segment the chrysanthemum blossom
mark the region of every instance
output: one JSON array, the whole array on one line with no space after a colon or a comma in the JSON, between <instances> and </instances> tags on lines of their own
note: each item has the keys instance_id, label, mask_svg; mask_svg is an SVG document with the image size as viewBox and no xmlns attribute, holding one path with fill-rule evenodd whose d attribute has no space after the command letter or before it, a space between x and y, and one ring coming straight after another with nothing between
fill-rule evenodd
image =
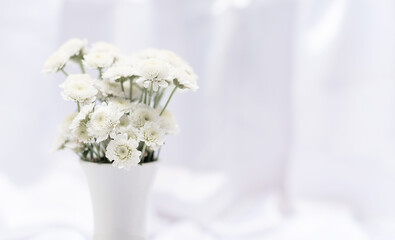
<instances>
[{"instance_id":1,"label":"chrysanthemum blossom","mask_svg":"<svg viewBox=\"0 0 395 240\"><path fill-rule=\"evenodd\" d=\"M84 54L87 43L87 40L85 39L71 38L73 39L70 39L60 46L59 50L65 52L68 56L69 58L82 55Z\"/></svg>"},{"instance_id":2,"label":"chrysanthemum blossom","mask_svg":"<svg viewBox=\"0 0 395 240\"><path fill-rule=\"evenodd\" d=\"M91 104L83 106L78 114L74 119L70 125L70 129L74 137L79 141L85 143L90 143L94 142L94 138L88 134L87 125L88 119L89 121L89 116L93 110L94 106L94 103Z\"/></svg>"},{"instance_id":3,"label":"chrysanthemum blossom","mask_svg":"<svg viewBox=\"0 0 395 240\"><path fill-rule=\"evenodd\" d=\"M165 139L165 133L161 127L160 126L160 125L154 122L147 122L144 126L140 131L140 140L144 141L146 145L152 147L150 148L156 149L164 143Z\"/></svg>"},{"instance_id":4,"label":"chrysanthemum blossom","mask_svg":"<svg viewBox=\"0 0 395 240\"><path fill-rule=\"evenodd\" d=\"M149 59L142 62L139 66L136 71L139 78L137 82L146 88L150 88L152 86L153 91L158 91L159 87L166 88L171 81L170 70L169 66L166 62L159 59Z\"/></svg>"},{"instance_id":5,"label":"chrysanthemum blossom","mask_svg":"<svg viewBox=\"0 0 395 240\"><path fill-rule=\"evenodd\" d=\"M64 68L67 63L69 59L69 55L62 51L58 51L54 53L46 60L46 61L43 66L42 73L53 73L58 71Z\"/></svg>"},{"instance_id":6,"label":"chrysanthemum blossom","mask_svg":"<svg viewBox=\"0 0 395 240\"><path fill-rule=\"evenodd\" d=\"M126 128L130 125L131 122L127 114L126 116L125 113L120 119L120 121L118 125L117 124L117 129Z\"/></svg>"},{"instance_id":7,"label":"chrysanthemum blossom","mask_svg":"<svg viewBox=\"0 0 395 240\"><path fill-rule=\"evenodd\" d=\"M113 131L115 127L119 122L119 120L123 114L120 110L112 106L108 106L107 104L103 103L102 105L98 106L95 110L91 115L89 122L87 124L88 130L88 134L96 139L97 142L100 142L106 140L111 132Z\"/></svg>"},{"instance_id":8,"label":"chrysanthemum blossom","mask_svg":"<svg viewBox=\"0 0 395 240\"><path fill-rule=\"evenodd\" d=\"M168 50L161 50L158 55L158 59L159 58L168 63L171 67L175 69L180 68L185 68L188 64L179 56L173 52Z\"/></svg>"},{"instance_id":9,"label":"chrysanthemum blossom","mask_svg":"<svg viewBox=\"0 0 395 240\"><path fill-rule=\"evenodd\" d=\"M145 105L139 104L131 111L130 116L131 121L133 126L134 127L138 129L142 128L147 122L158 122L159 120L159 114L156 110Z\"/></svg>"},{"instance_id":10,"label":"chrysanthemum blossom","mask_svg":"<svg viewBox=\"0 0 395 240\"><path fill-rule=\"evenodd\" d=\"M113 161L113 166L114 166L128 170L133 166L136 166L140 162L140 158L141 152L137 150L138 144L136 140L129 138L127 134L115 135L114 139L110 141L106 149L106 157L111 161Z\"/></svg>"},{"instance_id":11,"label":"chrysanthemum blossom","mask_svg":"<svg viewBox=\"0 0 395 240\"><path fill-rule=\"evenodd\" d=\"M116 126L116 128L112 134L127 134L129 138L131 138L137 141L139 141L139 130L135 128L130 124L130 120L127 115L123 115L120 119L120 123ZM112 136L111 133L110 136Z\"/></svg>"},{"instance_id":12,"label":"chrysanthemum blossom","mask_svg":"<svg viewBox=\"0 0 395 240\"><path fill-rule=\"evenodd\" d=\"M118 80L124 79L124 80L135 75L135 71L134 70L131 66L123 65L114 65L109 68L104 72L103 77L105 79L107 79L114 82Z\"/></svg>"},{"instance_id":13,"label":"chrysanthemum blossom","mask_svg":"<svg viewBox=\"0 0 395 240\"><path fill-rule=\"evenodd\" d=\"M197 84L197 77L193 70L191 69L185 68L187 69L179 69L175 70L173 75L174 79L174 83L179 89L187 91L188 90L196 91L199 88Z\"/></svg>"},{"instance_id":14,"label":"chrysanthemum blossom","mask_svg":"<svg viewBox=\"0 0 395 240\"><path fill-rule=\"evenodd\" d=\"M82 103L87 103L95 101L98 91L94 85L95 81L89 74L70 74L66 79L60 86L63 90L62 95L65 100L70 100Z\"/></svg>"},{"instance_id":15,"label":"chrysanthemum blossom","mask_svg":"<svg viewBox=\"0 0 395 240\"><path fill-rule=\"evenodd\" d=\"M89 68L93 69L104 68L110 67L113 63L115 59L114 60L114 56L108 53L102 52L96 52L92 51L90 52L84 56L84 60L83 61L85 65Z\"/></svg>"},{"instance_id":16,"label":"chrysanthemum blossom","mask_svg":"<svg viewBox=\"0 0 395 240\"><path fill-rule=\"evenodd\" d=\"M166 134L175 134L179 131L179 127L176 121L176 119L174 115L168 110L165 110L160 117L159 126L164 130ZM161 107L157 110L160 111Z\"/></svg>"},{"instance_id":17,"label":"chrysanthemum blossom","mask_svg":"<svg viewBox=\"0 0 395 240\"><path fill-rule=\"evenodd\" d=\"M125 96L119 83L113 82L106 80L96 81L96 85L100 92L103 97L110 97L114 96L118 97Z\"/></svg>"},{"instance_id":18,"label":"chrysanthemum blossom","mask_svg":"<svg viewBox=\"0 0 395 240\"><path fill-rule=\"evenodd\" d=\"M69 128L71 124L77 115L77 112L73 112L73 113L66 116L62 121L58 128L59 133L52 146L52 151L60 150L65 148L66 147L66 143L70 141L71 137L71 131Z\"/></svg>"}]
</instances>

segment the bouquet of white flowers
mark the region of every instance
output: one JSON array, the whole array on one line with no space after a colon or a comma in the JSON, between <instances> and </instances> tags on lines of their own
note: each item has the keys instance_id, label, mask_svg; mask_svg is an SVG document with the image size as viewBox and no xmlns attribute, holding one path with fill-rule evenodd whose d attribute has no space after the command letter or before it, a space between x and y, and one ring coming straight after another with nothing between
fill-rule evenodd
<instances>
[{"instance_id":1,"label":"bouquet of white flowers","mask_svg":"<svg viewBox=\"0 0 395 240\"><path fill-rule=\"evenodd\" d=\"M167 108L168 104L175 93L198 89L197 82L197 77L190 66L182 59L171 51L154 49L147 49L132 55L123 55L118 48L111 44L104 42L96 42L88 49L86 40L76 39L70 39L65 43L44 63L43 72L47 73L62 72L67 78L60 86L63 90L61 94L64 100L76 102L76 111L67 116L60 126L60 133L54 145L55 150L67 148L71 149L79 156L81 160L102 163L110 163L119 168L129 169L133 166L157 160L161 147L164 143L166 135L177 133L178 127L175 118ZM79 65L81 73L68 73L66 68L71 62ZM161 103L162 99L167 99L162 107Z\"/></svg>"}]
</instances>

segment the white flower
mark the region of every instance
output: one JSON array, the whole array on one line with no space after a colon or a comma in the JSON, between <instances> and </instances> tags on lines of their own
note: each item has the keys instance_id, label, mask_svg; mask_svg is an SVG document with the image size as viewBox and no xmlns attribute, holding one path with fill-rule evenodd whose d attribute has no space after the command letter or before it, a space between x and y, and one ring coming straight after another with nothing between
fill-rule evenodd
<instances>
[{"instance_id":1,"label":"white flower","mask_svg":"<svg viewBox=\"0 0 395 240\"><path fill-rule=\"evenodd\" d=\"M82 103L86 103L95 101L98 91L94 85L95 81L89 74L70 74L66 79L60 86L63 90L62 95L65 100L70 100Z\"/></svg>"},{"instance_id":2,"label":"white flower","mask_svg":"<svg viewBox=\"0 0 395 240\"><path fill-rule=\"evenodd\" d=\"M129 99L114 97L113 97L109 99L108 104L110 107L114 107L118 109L123 112L130 112L131 108L132 110L133 105L130 101Z\"/></svg>"},{"instance_id":3,"label":"white flower","mask_svg":"<svg viewBox=\"0 0 395 240\"><path fill-rule=\"evenodd\" d=\"M110 67L113 63L115 59L114 60L114 56L108 53L102 52L96 52L92 51L88 53L88 54L84 56L84 60L83 61L85 65L89 68L93 69L104 68Z\"/></svg>"},{"instance_id":4,"label":"white flower","mask_svg":"<svg viewBox=\"0 0 395 240\"><path fill-rule=\"evenodd\" d=\"M175 70L173 75L174 79L174 83L179 89L184 90L190 90L195 91L199 88L197 84L197 77L195 73L193 72L192 68L180 68L182 69L177 69Z\"/></svg>"},{"instance_id":5,"label":"white flower","mask_svg":"<svg viewBox=\"0 0 395 240\"><path fill-rule=\"evenodd\" d=\"M130 124L131 122L128 116L127 115L123 115L120 119L120 121L118 125L117 126L118 129L127 128Z\"/></svg>"},{"instance_id":6,"label":"white flower","mask_svg":"<svg viewBox=\"0 0 395 240\"><path fill-rule=\"evenodd\" d=\"M139 140L139 131L135 128L131 127L133 126L129 126L125 128L122 128L120 129L120 133L127 134L129 138L133 139L137 141Z\"/></svg>"},{"instance_id":7,"label":"white flower","mask_svg":"<svg viewBox=\"0 0 395 240\"><path fill-rule=\"evenodd\" d=\"M59 126L59 132L65 133L69 133L70 131L70 127L75 118L78 116L78 112L74 112L68 115L64 118Z\"/></svg>"},{"instance_id":8,"label":"white flower","mask_svg":"<svg viewBox=\"0 0 395 240\"><path fill-rule=\"evenodd\" d=\"M88 135L95 137L97 142L100 142L106 140L115 127L119 122L119 120L123 114L123 113L116 108L103 103L103 104L96 108L94 112L91 115L91 117L87 125L88 129Z\"/></svg>"},{"instance_id":9,"label":"white flower","mask_svg":"<svg viewBox=\"0 0 395 240\"><path fill-rule=\"evenodd\" d=\"M188 64L180 57L173 52L168 50L161 50L159 54L158 53L158 57L166 62L171 66L176 69L179 68L185 68Z\"/></svg>"},{"instance_id":10,"label":"white flower","mask_svg":"<svg viewBox=\"0 0 395 240\"><path fill-rule=\"evenodd\" d=\"M120 122L116 127L115 131L112 133L119 134L127 134L129 138L131 138L137 141L139 141L139 130L130 125L130 119L125 115L121 117Z\"/></svg>"},{"instance_id":11,"label":"white flower","mask_svg":"<svg viewBox=\"0 0 395 240\"><path fill-rule=\"evenodd\" d=\"M74 119L77 115L77 112L74 112L74 113L67 115L62 121L58 128L59 133L52 146L52 151L60 150L65 148L66 147L66 143L70 141L71 135L70 136L71 131L70 131L69 127Z\"/></svg>"},{"instance_id":12,"label":"white flower","mask_svg":"<svg viewBox=\"0 0 395 240\"><path fill-rule=\"evenodd\" d=\"M160 125L154 122L147 122L144 126L140 131L140 139L145 142L145 144L155 150L156 149L164 143L165 139L165 132L161 129Z\"/></svg>"},{"instance_id":13,"label":"white flower","mask_svg":"<svg viewBox=\"0 0 395 240\"><path fill-rule=\"evenodd\" d=\"M131 121L128 115L123 115L120 119L120 121L115 130L113 133L118 134L127 134L129 138L131 138L137 141L139 140L139 130L135 128L131 125Z\"/></svg>"},{"instance_id":14,"label":"white flower","mask_svg":"<svg viewBox=\"0 0 395 240\"><path fill-rule=\"evenodd\" d=\"M45 61L42 71L42 73L51 73L56 72L64 68L69 59L69 57L65 52L61 51L58 51L54 53Z\"/></svg>"},{"instance_id":15,"label":"white flower","mask_svg":"<svg viewBox=\"0 0 395 240\"><path fill-rule=\"evenodd\" d=\"M171 71L172 79L176 79L175 82L181 90L190 90L194 91L198 89L197 80L197 76L194 72L191 66L179 56L172 52L167 50L161 50L160 55L159 57L168 63L172 68L172 73Z\"/></svg>"},{"instance_id":16,"label":"white flower","mask_svg":"<svg viewBox=\"0 0 395 240\"><path fill-rule=\"evenodd\" d=\"M178 132L179 131L179 127L174 116L170 111L166 110L165 110L160 117L160 119L159 123L161 127L165 132L167 134L174 134ZM157 110L160 111L160 109Z\"/></svg>"},{"instance_id":17,"label":"white flower","mask_svg":"<svg viewBox=\"0 0 395 240\"><path fill-rule=\"evenodd\" d=\"M109 160L113 160L113 166L114 166L128 170L133 166L136 166L140 162L140 158L141 152L137 150L138 142L133 139L128 138L127 134L121 134L115 136L113 140L110 141L106 149L106 156Z\"/></svg>"},{"instance_id":18,"label":"white flower","mask_svg":"<svg viewBox=\"0 0 395 240\"><path fill-rule=\"evenodd\" d=\"M131 77L136 74L135 73L134 69L132 67L125 65L115 65L111 67L107 69L108 70L104 72L103 77L105 79L107 79L114 82L121 79L124 80L127 78Z\"/></svg>"},{"instance_id":19,"label":"white flower","mask_svg":"<svg viewBox=\"0 0 395 240\"><path fill-rule=\"evenodd\" d=\"M136 71L137 75L141 77L137 81L137 83L141 84L146 88L150 88L152 83L153 91L158 91L159 87L165 88L169 85L171 78L169 65L165 62L159 59L149 59L142 62L139 66Z\"/></svg>"},{"instance_id":20,"label":"white flower","mask_svg":"<svg viewBox=\"0 0 395 240\"><path fill-rule=\"evenodd\" d=\"M87 40L83 39L71 38L73 39L70 39L60 46L59 50L60 50L66 53L67 54L69 58L76 56L84 55L83 54L84 52L87 44Z\"/></svg>"},{"instance_id":21,"label":"white flower","mask_svg":"<svg viewBox=\"0 0 395 240\"><path fill-rule=\"evenodd\" d=\"M130 114L130 118L133 126L134 127L138 129L142 128L147 122L158 122L159 120L159 114L156 110L145 105L140 104L135 107Z\"/></svg>"},{"instance_id":22,"label":"white flower","mask_svg":"<svg viewBox=\"0 0 395 240\"><path fill-rule=\"evenodd\" d=\"M104 97L113 96L120 97L124 97L125 95L122 91L122 89L120 83L108 81L109 80L100 80L102 81L97 81L96 84L97 87L100 91L103 96Z\"/></svg>"},{"instance_id":23,"label":"white flower","mask_svg":"<svg viewBox=\"0 0 395 240\"><path fill-rule=\"evenodd\" d=\"M87 123L89 119L89 115L93 110L94 106L94 102L93 104L86 105L81 108L81 110L71 123L69 128L78 141L80 141L84 143L90 143L94 142L94 138L91 136L89 136L87 128Z\"/></svg>"},{"instance_id":24,"label":"white flower","mask_svg":"<svg viewBox=\"0 0 395 240\"><path fill-rule=\"evenodd\" d=\"M64 149L65 147L65 145L69 139L68 136L61 133L59 133L52 144L51 151L53 152Z\"/></svg>"}]
</instances>

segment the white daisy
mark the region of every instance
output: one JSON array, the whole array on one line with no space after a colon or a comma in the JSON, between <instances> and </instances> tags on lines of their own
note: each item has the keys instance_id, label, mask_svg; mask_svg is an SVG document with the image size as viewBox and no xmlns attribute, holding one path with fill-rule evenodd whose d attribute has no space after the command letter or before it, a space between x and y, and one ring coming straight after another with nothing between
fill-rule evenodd
<instances>
[{"instance_id":1,"label":"white daisy","mask_svg":"<svg viewBox=\"0 0 395 240\"><path fill-rule=\"evenodd\" d=\"M176 69L173 73L174 80L173 80L175 85L179 87L178 88L185 91L188 90L196 91L199 88L197 84L197 75L193 72L192 68L179 68L181 69Z\"/></svg>"},{"instance_id":2,"label":"white daisy","mask_svg":"<svg viewBox=\"0 0 395 240\"><path fill-rule=\"evenodd\" d=\"M59 132L65 133L69 133L70 131L70 127L75 118L78 116L78 112L73 112L65 117L62 121L58 128Z\"/></svg>"},{"instance_id":3,"label":"white daisy","mask_svg":"<svg viewBox=\"0 0 395 240\"><path fill-rule=\"evenodd\" d=\"M170 111L166 110L165 110L160 117L160 119L159 124L166 134L174 134L178 132L179 131L179 127L174 116ZM158 111L159 113L161 108L159 108Z\"/></svg>"},{"instance_id":4,"label":"white daisy","mask_svg":"<svg viewBox=\"0 0 395 240\"><path fill-rule=\"evenodd\" d=\"M160 125L154 122L147 122L144 126L140 131L140 139L145 142L145 144L155 150L164 143L165 139L165 132L161 129Z\"/></svg>"},{"instance_id":5,"label":"white daisy","mask_svg":"<svg viewBox=\"0 0 395 240\"><path fill-rule=\"evenodd\" d=\"M73 38L71 39L70 39L61 45L59 49L67 54L69 58L78 56L82 56L84 54L87 43L87 40L85 39L81 39Z\"/></svg>"},{"instance_id":6,"label":"white daisy","mask_svg":"<svg viewBox=\"0 0 395 240\"><path fill-rule=\"evenodd\" d=\"M58 71L64 68L69 59L69 57L65 52L61 51L56 51L58 52L53 53L46 61L43 66L42 73L53 73Z\"/></svg>"},{"instance_id":7,"label":"white daisy","mask_svg":"<svg viewBox=\"0 0 395 240\"><path fill-rule=\"evenodd\" d=\"M113 63L115 59L114 60L114 56L108 53L102 52L98 52L90 51L89 53L84 56L84 60L83 61L85 65L89 68L93 69L104 68L110 67Z\"/></svg>"},{"instance_id":8,"label":"white daisy","mask_svg":"<svg viewBox=\"0 0 395 240\"><path fill-rule=\"evenodd\" d=\"M129 115L123 115L120 119L120 121L118 125L117 126L118 129L125 128L127 128L130 124L131 122L129 117L127 116Z\"/></svg>"},{"instance_id":9,"label":"white daisy","mask_svg":"<svg viewBox=\"0 0 395 240\"><path fill-rule=\"evenodd\" d=\"M122 128L120 131L120 133L127 134L129 138L133 139L137 141L139 140L139 131L137 129L132 127L133 126L127 126L126 128Z\"/></svg>"},{"instance_id":10,"label":"white daisy","mask_svg":"<svg viewBox=\"0 0 395 240\"><path fill-rule=\"evenodd\" d=\"M109 97L114 96L119 97L123 97L125 96L119 83L113 82L106 80L96 81L96 85L103 97ZM126 93L126 90L125 91Z\"/></svg>"},{"instance_id":11,"label":"white daisy","mask_svg":"<svg viewBox=\"0 0 395 240\"><path fill-rule=\"evenodd\" d=\"M166 88L171 81L170 70L169 65L165 61L158 59L149 59L142 62L136 70L136 72L139 77L136 82L142 85L143 87L148 88L152 85L153 91L158 91L159 87Z\"/></svg>"},{"instance_id":12,"label":"white daisy","mask_svg":"<svg viewBox=\"0 0 395 240\"><path fill-rule=\"evenodd\" d=\"M87 105L86 105L81 108L81 110L71 123L69 128L78 141L80 141L84 143L90 143L94 142L94 138L88 134L87 125L88 120L89 122L89 113L90 115L93 110L94 106L94 103Z\"/></svg>"},{"instance_id":13,"label":"white daisy","mask_svg":"<svg viewBox=\"0 0 395 240\"><path fill-rule=\"evenodd\" d=\"M127 134L129 138L131 138L137 141L139 141L139 133L138 129L135 128L130 125L130 119L125 115L121 117L120 122L116 127L115 131L113 132L116 134Z\"/></svg>"},{"instance_id":14,"label":"white daisy","mask_svg":"<svg viewBox=\"0 0 395 240\"><path fill-rule=\"evenodd\" d=\"M87 124L88 130L88 134L96 139L97 142L100 142L106 140L115 127L119 122L119 120L123 114L123 113L116 108L112 106L108 106L108 105L104 103L96 108L94 112L91 115L91 117Z\"/></svg>"},{"instance_id":15,"label":"white daisy","mask_svg":"<svg viewBox=\"0 0 395 240\"><path fill-rule=\"evenodd\" d=\"M133 126L134 127L138 129L142 128L147 122L158 122L159 120L159 113L154 109L142 104L139 104L134 108L130 114L130 118Z\"/></svg>"},{"instance_id":16,"label":"white daisy","mask_svg":"<svg viewBox=\"0 0 395 240\"><path fill-rule=\"evenodd\" d=\"M125 80L130 77L131 77L136 74L135 73L134 69L132 67L125 65L114 65L106 70L103 75L103 78L113 82L121 80Z\"/></svg>"},{"instance_id":17,"label":"white daisy","mask_svg":"<svg viewBox=\"0 0 395 240\"><path fill-rule=\"evenodd\" d=\"M188 65L181 57L177 55L173 52L168 50L161 50L159 54L158 53L158 57L166 62L171 66L176 69L177 68L184 68Z\"/></svg>"},{"instance_id":18,"label":"white daisy","mask_svg":"<svg viewBox=\"0 0 395 240\"><path fill-rule=\"evenodd\" d=\"M94 85L95 81L89 74L70 74L66 79L60 86L63 90L62 95L65 100L70 100L82 103L86 103L95 101L98 91Z\"/></svg>"},{"instance_id":19,"label":"white daisy","mask_svg":"<svg viewBox=\"0 0 395 240\"><path fill-rule=\"evenodd\" d=\"M133 166L136 166L140 162L140 158L141 152L137 150L138 142L133 139L128 138L127 134L121 134L115 136L113 140L110 141L106 149L106 156L108 159L113 161L113 166L114 166L128 170Z\"/></svg>"},{"instance_id":20,"label":"white daisy","mask_svg":"<svg viewBox=\"0 0 395 240\"><path fill-rule=\"evenodd\" d=\"M69 128L70 125L77 115L77 112L74 112L74 113L67 115L62 121L58 128L59 133L57 137L53 143L52 147L52 151L60 150L65 148L66 147L66 143L70 141L71 137L71 132Z\"/></svg>"},{"instance_id":21,"label":"white daisy","mask_svg":"<svg viewBox=\"0 0 395 240\"><path fill-rule=\"evenodd\" d=\"M61 133L59 133L55 139L52 144L51 151L52 152L53 152L64 149L67 142L69 138L65 135Z\"/></svg>"}]
</instances>

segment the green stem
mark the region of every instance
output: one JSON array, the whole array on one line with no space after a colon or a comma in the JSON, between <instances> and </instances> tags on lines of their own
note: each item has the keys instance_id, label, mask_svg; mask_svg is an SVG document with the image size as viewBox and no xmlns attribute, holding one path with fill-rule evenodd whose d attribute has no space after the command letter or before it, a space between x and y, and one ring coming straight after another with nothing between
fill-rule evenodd
<instances>
[{"instance_id":1,"label":"green stem","mask_svg":"<svg viewBox=\"0 0 395 240\"><path fill-rule=\"evenodd\" d=\"M148 89L144 88L144 104L146 104L147 100L147 90Z\"/></svg>"},{"instance_id":2,"label":"green stem","mask_svg":"<svg viewBox=\"0 0 395 240\"><path fill-rule=\"evenodd\" d=\"M131 77L129 81L130 81L130 93L129 91L130 95L129 98L130 96L130 102L132 102L132 98L133 86L133 77Z\"/></svg>"},{"instance_id":3,"label":"green stem","mask_svg":"<svg viewBox=\"0 0 395 240\"><path fill-rule=\"evenodd\" d=\"M159 157L161 151L161 147L159 147L159 149L157 153L156 159L157 159L158 161Z\"/></svg>"},{"instance_id":4,"label":"green stem","mask_svg":"<svg viewBox=\"0 0 395 240\"><path fill-rule=\"evenodd\" d=\"M122 91L124 94L125 99L126 97L126 95L124 89L124 82L122 79L121 82L120 81Z\"/></svg>"},{"instance_id":5,"label":"green stem","mask_svg":"<svg viewBox=\"0 0 395 240\"><path fill-rule=\"evenodd\" d=\"M102 68L98 68L99 72L99 79L102 79L102 73L103 75Z\"/></svg>"},{"instance_id":6,"label":"green stem","mask_svg":"<svg viewBox=\"0 0 395 240\"><path fill-rule=\"evenodd\" d=\"M100 142L99 144L95 144L97 151L97 155L100 160L101 156L101 151Z\"/></svg>"},{"instance_id":7,"label":"green stem","mask_svg":"<svg viewBox=\"0 0 395 240\"><path fill-rule=\"evenodd\" d=\"M143 89L140 93L139 103L141 103L143 99L144 91Z\"/></svg>"},{"instance_id":8,"label":"green stem","mask_svg":"<svg viewBox=\"0 0 395 240\"><path fill-rule=\"evenodd\" d=\"M82 58L80 58L78 62L82 73L86 73L85 70L84 66L83 65Z\"/></svg>"},{"instance_id":9,"label":"green stem","mask_svg":"<svg viewBox=\"0 0 395 240\"><path fill-rule=\"evenodd\" d=\"M140 160L141 158L140 164L142 164L144 159L144 156L146 148L146 144L144 143L141 153Z\"/></svg>"},{"instance_id":10,"label":"green stem","mask_svg":"<svg viewBox=\"0 0 395 240\"><path fill-rule=\"evenodd\" d=\"M93 155L94 151L91 143L90 145L88 145L89 150L90 148L90 155L92 161L93 159Z\"/></svg>"},{"instance_id":11,"label":"green stem","mask_svg":"<svg viewBox=\"0 0 395 240\"><path fill-rule=\"evenodd\" d=\"M149 94L148 104L150 107L152 97L153 89L153 83L151 83L151 86Z\"/></svg>"},{"instance_id":12,"label":"green stem","mask_svg":"<svg viewBox=\"0 0 395 240\"><path fill-rule=\"evenodd\" d=\"M166 88L161 89L159 88L156 98L156 104L155 102L154 108L156 108L159 104L166 90ZM159 92L160 90L160 94Z\"/></svg>"},{"instance_id":13,"label":"green stem","mask_svg":"<svg viewBox=\"0 0 395 240\"><path fill-rule=\"evenodd\" d=\"M165 105L159 115L161 116L168 105L177 88L179 87L176 85L170 95Z\"/></svg>"},{"instance_id":14,"label":"green stem","mask_svg":"<svg viewBox=\"0 0 395 240\"><path fill-rule=\"evenodd\" d=\"M63 74L67 77L69 74L62 68L61 70Z\"/></svg>"},{"instance_id":15,"label":"green stem","mask_svg":"<svg viewBox=\"0 0 395 240\"><path fill-rule=\"evenodd\" d=\"M77 107L79 113L80 111L80 104L77 100Z\"/></svg>"}]
</instances>

